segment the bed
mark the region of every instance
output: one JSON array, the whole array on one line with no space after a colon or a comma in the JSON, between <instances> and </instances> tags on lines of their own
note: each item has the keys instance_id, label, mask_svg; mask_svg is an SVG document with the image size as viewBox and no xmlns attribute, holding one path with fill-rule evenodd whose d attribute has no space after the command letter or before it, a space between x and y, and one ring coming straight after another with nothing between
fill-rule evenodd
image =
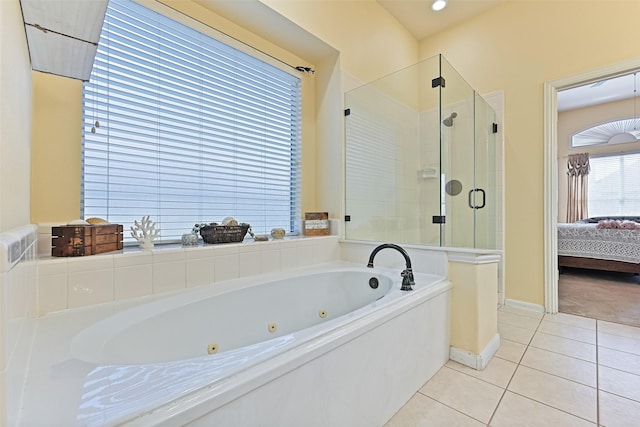
<instances>
[{"instance_id":1,"label":"bed","mask_svg":"<svg viewBox=\"0 0 640 427\"><path fill-rule=\"evenodd\" d=\"M571 267L600 270L640 274L640 217L593 217L569 224L563 223L558 223L558 265L561 270L565 267ZM609 228L598 228L598 223L605 220L626 221L635 221L639 227L635 229Z\"/></svg>"}]
</instances>

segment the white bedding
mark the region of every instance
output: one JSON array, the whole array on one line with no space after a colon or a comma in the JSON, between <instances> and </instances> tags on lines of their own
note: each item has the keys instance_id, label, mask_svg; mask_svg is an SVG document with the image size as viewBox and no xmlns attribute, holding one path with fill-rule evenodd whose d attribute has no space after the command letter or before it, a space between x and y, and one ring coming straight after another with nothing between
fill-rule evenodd
<instances>
[{"instance_id":1,"label":"white bedding","mask_svg":"<svg viewBox=\"0 0 640 427\"><path fill-rule=\"evenodd\" d=\"M570 224L558 224L558 255L564 256L581 257L636 263L640 263L640 230L620 229L597 229L595 224L572 223Z\"/></svg>"}]
</instances>

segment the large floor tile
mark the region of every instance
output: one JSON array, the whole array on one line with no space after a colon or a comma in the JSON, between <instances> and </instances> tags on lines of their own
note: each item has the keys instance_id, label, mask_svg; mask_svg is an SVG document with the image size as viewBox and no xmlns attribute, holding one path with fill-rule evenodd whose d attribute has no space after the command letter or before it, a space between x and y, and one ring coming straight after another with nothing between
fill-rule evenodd
<instances>
[{"instance_id":1,"label":"large floor tile","mask_svg":"<svg viewBox=\"0 0 640 427\"><path fill-rule=\"evenodd\" d=\"M501 337L505 339L527 345L529 343L535 332L535 328L524 328L511 325L499 322L498 325L498 332Z\"/></svg>"},{"instance_id":2,"label":"large floor tile","mask_svg":"<svg viewBox=\"0 0 640 427\"><path fill-rule=\"evenodd\" d=\"M596 425L583 419L517 394L507 391L501 401L490 423L491 427L528 427L551 426L574 427L585 427L594 426Z\"/></svg>"},{"instance_id":3,"label":"large floor tile","mask_svg":"<svg viewBox=\"0 0 640 427\"><path fill-rule=\"evenodd\" d=\"M523 328L532 329L536 329L541 321L535 318L520 315L516 314L506 311L498 311L498 322L508 324L519 327Z\"/></svg>"},{"instance_id":4,"label":"large floor tile","mask_svg":"<svg viewBox=\"0 0 640 427\"><path fill-rule=\"evenodd\" d=\"M543 312L536 311L519 308L507 305L502 305L504 306L499 307L499 312L509 312L511 313L534 318L539 320L543 318L544 314Z\"/></svg>"},{"instance_id":5,"label":"large floor tile","mask_svg":"<svg viewBox=\"0 0 640 427\"><path fill-rule=\"evenodd\" d=\"M592 387L596 387L596 370L597 366L595 363L582 360L576 358L545 350L529 346L521 362L522 365L532 368L576 382Z\"/></svg>"},{"instance_id":6,"label":"large floor tile","mask_svg":"<svg viewBox=\"0 0 640 427\"><path fill-rule=\"evenodd\" d=\"M599 405L600 425L603 427L638 427L640 418L640 403L599 390Z\"/></svg>"},{"instance_id":7,"label":"large floor tile","mask_svg":"<svg viewBox=\"0 0 640 427\"><path fill-rule=\"evenodd\" d=\"M421 388L420 392L444 404L486 424L490 419L504 391L503 389L445 366Z\"/></svg>"},{"instance_id":8,"label":"large floor tile","mask_svg":"<svg viewBox=\"0 0 640 427\"><path fill-rule=\"evenodd\" d=\"M604 366L635 374L640 376L640 355L638 355L611 349L604 347L598 347L598 365Z\"/></svg>"},{"instance_id":9,"label":"large floor tile","mask_svg":"<svg viewBox=\"0 0 640 427\"><path fill-rule=\"evenodd\" d=\"M598 327L598 331L610 334L615 335L623 336L629 338L633 338L640 341L640 328L621 324L603 321L598 320L597 323Z\"/></svg>"},{"instance_id":10,"label":"large floor tile","mask_svg":"<svg viewBox=\"0 0 640 427\"><path fill-rule=\"evenodd\" d=\"M597 409L596 389L568 380L520 365L507 389L514 392L592 422L597 422Z\"/></svg>"},{"instance_id":11,"label":"large floor tile","mask_svg":"<svg viewBox=\"0 0 640 427\"><path fill-rule=\"evenodd\" d=\"M598 346L603 347L634 354L640 355L640 339L630 338L618 335L614 335L606 333L599 332L598 333Z\"/></svg>"},{"instance_id":12,"label":"large floor tile","mask_svg":"<svg viewBox=\"0 0 640 427\"><path fill-rule=\"evenodd\" d=\"M565 314L547 315L502 305L498 312L498 330L502 341L499 348L485 370L478 371L452 361L448 362L385 426L474 426L487 425L495 427L542 426L570 426L640 427L640 332L640 328Z\"/></svg>"},{"instance_id":13,"label":"large floor tile","mask_svg":"<svg viewBox=\"0 0 640 427\"><path fill-rule=\"evenodd\" d=\"M557 313L555 314L545 314L544 320L553 322L565 324L582 328L587 329L596 330L596 320L590 318L563 313Z\"/></svg>"},{"instance_id":14,"label":"large floor tile","mask_svg":"<svg viewBox=\"0 0 640 427\"><path fill-rule=\"evenodd\" d=\"M600 366L598 371L599 387L600 390L640 402L640 375L637 375L604 366ZM640 425L640 417L638 420Z\"/></svg>"},{"instance_id":15,"label":"large floor tile","mask_svg":"<svg viewBox=\"0 0 640 427\"><path fill-rule=\"evenodd\" d=\"M391 419L384 427L436 427L440 426L463 427L480 427L486 425L422 394L417 393Z\"/></svg>"},{"instance_id":16,"label":"large floor tile","mask_svg":"<svg viewBox=\"0 0 640 427\"><path fill-rule=\"evenodd\" d=\"M595 329L587 329L566 324L545 320L543 320L538 328L538 331L544 333L554 335L579 341L591 344L596 344L596 334Z\"/></svg>"},{"instance_id":17,"label":"large floor tile","mask_svg":"<svg viewBox=\"0 0 640 427\"><path fill-rule=\"evenodd\" d=\"M451 360L445 365L450 368L490 383L499 387L506 388L518 364L499 358L493 357L483 370L477 370Z\"/></svg>"},{"instance_id":18,"label":"large floor tile","mask_svg":"<svg viewBox=\"0 0 640 427\"><path fill-rule=\"evenodd\" d=\"M500 346L496 352L495 357L501 358L513 362L518 363L522 357L527 347L526 345L505 339L501 336L500 342Z\"/></svg>"},{"instance_id":19,"label":"large floor tile","mask_svg":"<svg viewBox=\"0 0 640 427\"><path fill-rule=\"evenodd\" d=\"M596 362L596 347L595 345L557 336L539 332L537 332L531 342L531 346L555 352L580 359L592 362Z\"/></svg>"}]
</instances>

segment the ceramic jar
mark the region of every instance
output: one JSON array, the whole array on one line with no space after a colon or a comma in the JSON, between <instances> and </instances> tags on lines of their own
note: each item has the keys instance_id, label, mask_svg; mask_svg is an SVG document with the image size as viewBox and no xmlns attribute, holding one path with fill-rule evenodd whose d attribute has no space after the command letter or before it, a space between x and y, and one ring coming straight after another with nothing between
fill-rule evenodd
<instances>
[{"instance_id":1,"label":"ceramic jar","mask_svg":"<svg viewBox=\"0 0 640 427\"><path fill-rule=\"evenodd\" d=\"M275 239L283 239L286 233L284 229L282 228L275 228L271 230L271 236Z\"/></svg>"},{"instance_id":2,"label":"ceramic jar","mask_svg":"<svg viewBox=\"0 0 640 427\"><path fill-rule=\"evenodd\" d=\"M198 246L198 242L199 238L197 234L191 233L187 233L189 234L183 234L181 239L183 247L184 246Z\"/></svg>"}]
</instances>

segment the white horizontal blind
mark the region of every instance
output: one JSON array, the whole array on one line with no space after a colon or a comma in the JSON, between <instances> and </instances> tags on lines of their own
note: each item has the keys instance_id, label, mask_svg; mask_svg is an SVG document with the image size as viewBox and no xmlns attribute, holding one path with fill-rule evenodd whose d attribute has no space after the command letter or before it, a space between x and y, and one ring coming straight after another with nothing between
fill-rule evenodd
<instances>
[{"instance_id":1,"label":"white horizontal blind","mask_svg":"<svg viewBox=\"0 0 640 427\"><path fill-rule=\"evenodd\" d=\"M620 216L625 215L640 216L640 153L622 154L603 157L591 157L588 187L588 208L589 216Z\"/></svg>"},{"instance_id":2,"label":"white horizontal blind","mask_svg":"<svg viewBox=\"0 0 640 427\"><path fill-rule=\"evenodd\" d=\"M84 84L82 217L97 217L125 225L125 230L144 215L149 215L161 232L160 239L166 241L178 239L198 222L219 222L227 216L233 216L240 222L249 223L258 235L279 226L295 233L300 214L301 88L300 78L273 66L131 1L110 0L90 81ZM96 119L99 125L91 132Z\"/></svg>"}]
</instances>

